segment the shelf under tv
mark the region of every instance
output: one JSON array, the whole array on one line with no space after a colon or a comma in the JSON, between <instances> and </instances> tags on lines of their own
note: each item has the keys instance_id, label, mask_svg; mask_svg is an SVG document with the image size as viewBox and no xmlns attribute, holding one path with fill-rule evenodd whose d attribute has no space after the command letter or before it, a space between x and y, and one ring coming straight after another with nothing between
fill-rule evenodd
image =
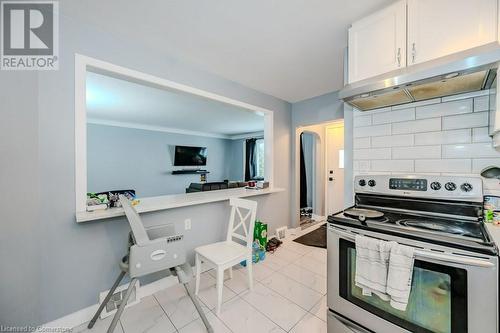
<instances>
[{"instance_id":1,"label":"shelf under tv","mask_svg":"<svg viewBox=\"0 0 500 333\"><path fill-rule=\"evenodd\" d=\"M172 171L173 176L174 175L191 174L206 174L210 173L209 171L200 169L184 169L180 170L176 170Z\"/></svg>"}]
</instances>

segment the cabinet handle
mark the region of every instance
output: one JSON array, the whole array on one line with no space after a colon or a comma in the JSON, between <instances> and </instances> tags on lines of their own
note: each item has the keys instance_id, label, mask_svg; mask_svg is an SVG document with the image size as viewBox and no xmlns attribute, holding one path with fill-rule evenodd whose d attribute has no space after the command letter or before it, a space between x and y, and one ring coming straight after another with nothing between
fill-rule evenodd
<instances>
[{"instance_id":1,"label":"cabinet handle","mask_svg":"<svg viewBox=\"0 0 500 333\"><path fill-rule=\"evenodd\" d=\"M416 45L414 42L412 45L412 63L415 63L416 61Z\"/></svg>"},{"instance_id":2,"label":"cabinet handle","mask_svg":"<svg viewBox=\"0 0 500 333\"><path fill-rule=\"evenodd\" d=\"M401 67L401 48L398 48L397 57L398 67Z\"/></svg>"}]
</instances>

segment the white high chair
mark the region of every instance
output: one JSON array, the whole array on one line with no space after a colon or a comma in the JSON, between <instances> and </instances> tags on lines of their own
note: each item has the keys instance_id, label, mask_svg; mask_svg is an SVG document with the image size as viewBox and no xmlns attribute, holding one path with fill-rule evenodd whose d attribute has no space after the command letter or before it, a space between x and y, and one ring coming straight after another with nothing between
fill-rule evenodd
<instances>
[{"instance_id":1,"label":"white high chair","mask_svg":"<svg viewBox=\"0 0 500 333\"><path fill-rule=\"evenodd\" d=\"M195 249L196 255L196 281L195 294L197 295L199 291L201 268L201 263L205 262L216 269L217 275L217 306L216 310L219 315L221 309L224 274L225 270L229 268L229 275L232 279L232 267L240 263L241 261L246 260L249 289L253 290L252 261L252 248L254 228L257 208L257 202L238 198L230 198L231 211L227 235L227 240L199 247ZM235 225L236 214L239 218L239 222ZM246 210L246 214L243 216L242 209ZM238 240L242 242L234 242L233 238ZM241 232L237 231L241 228Z\"/></svg>"},{"instance_id":2,"label":"white high chair","mask_svg":"<svg viewBox=\"0 0 500 333\"><path fill-rule=\"evenodd\" d=\"M139 277L162 271L169 271L172 275L176 276L187 292L209 333L213 333L213 329L207 319L198 301L197 297L193 296L189 286L193 276L191 266L186 261L186 252L184 238L182 234L176 234L174 225L170 224L146 229L143 224L139 215L131 203L131 201L121 194L119 198L125 213L131 229L129 237L128 253L120 262L121 271L117 279L88 325L88 329L92 329L97 319L125 275L128 274L131 278L130 283L125 296L121 302L109 327L106 333L113 333L120 317L126 306L135 284Z\"/></svg>"}]
</instances>

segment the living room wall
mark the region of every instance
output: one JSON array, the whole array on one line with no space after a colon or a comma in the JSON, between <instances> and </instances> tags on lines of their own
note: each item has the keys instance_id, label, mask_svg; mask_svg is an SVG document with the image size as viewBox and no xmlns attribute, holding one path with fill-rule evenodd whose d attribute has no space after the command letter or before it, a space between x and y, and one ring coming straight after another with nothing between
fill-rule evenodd
<instances>
[{"instance_id":1,"label":"living room wall","mask_svg":"<svg viewBox=\"0 0 500 333\"><path fill-rule=\"evenodd\" d=\"M233 180L242 180L243 170L242 160L232 157L236 155L242 155L243 145L233 144L233 140L227 139L137 129L94 124L87 124L87 157L88 191L93 192L126 189L134 189L139 197L144 197L184 193L191 182L200 182L200 176L195 174L177 175L172 175L171 171L182 167L173 167L173 149L174 145L199 146L207 147L207 166L202 167L210 172L207 176L207 182L218 182L226 179Z\"/></svg>"}]
</instances>

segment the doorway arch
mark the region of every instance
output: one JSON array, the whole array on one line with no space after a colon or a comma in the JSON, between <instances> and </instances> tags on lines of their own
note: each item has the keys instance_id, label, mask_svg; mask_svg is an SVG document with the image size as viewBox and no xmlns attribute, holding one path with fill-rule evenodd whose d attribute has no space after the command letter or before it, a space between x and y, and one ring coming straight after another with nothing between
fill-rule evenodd
<instances>
[{"instance_id":1,"label":"doorway arch","mask_svg":"<svg viewBox=\"0 0 500 333\"><path fill-rule=\"evenodd\" d=\"M316 130L312 128L303 127L305 128L298 128L296 132L295 153L295 191L294 206L295 226L300 227L301 189L301 138L303 134L309 135L313 138L312 163L311 178L310 182L312 189L311 193L312 201L312 211L313 219L320 219L324 217L325 206L324 205L325 182L324 173L324 149L322 149L324 142L324 136L321 130Z\"/></svg>"},{"instance_id":2,"label":"doorway arch","mask_svg":"<svg viewBox=\"0 0 500 333\"><path fill-rule=\"evenodd\" d=\"M302 133L310 133L314 135L315 139L315 152L316 156L315 175L315 180L316 188L314 192L316 205L313 209L314 219L319 222L325 221L328 214L330 200L341 200L342 206L344 201L343 195L344 191L340 191L340 197L329 194L329 187L332 183L328 181L331 176L327 169L327 164L331 164L330 158L333 152L338 155L339 151L332 152L332 147L329 148L329 141L328 129L335 128L344 128L344 120L340 119L304 126L297 126L295 129L295 139L293 140L294 148L292 148L293 165L292 188L292 226L295 228L300 227L300 137ZM340 139L343 148L344 140L343 134Z\"/></svg>"}]
</instances>

